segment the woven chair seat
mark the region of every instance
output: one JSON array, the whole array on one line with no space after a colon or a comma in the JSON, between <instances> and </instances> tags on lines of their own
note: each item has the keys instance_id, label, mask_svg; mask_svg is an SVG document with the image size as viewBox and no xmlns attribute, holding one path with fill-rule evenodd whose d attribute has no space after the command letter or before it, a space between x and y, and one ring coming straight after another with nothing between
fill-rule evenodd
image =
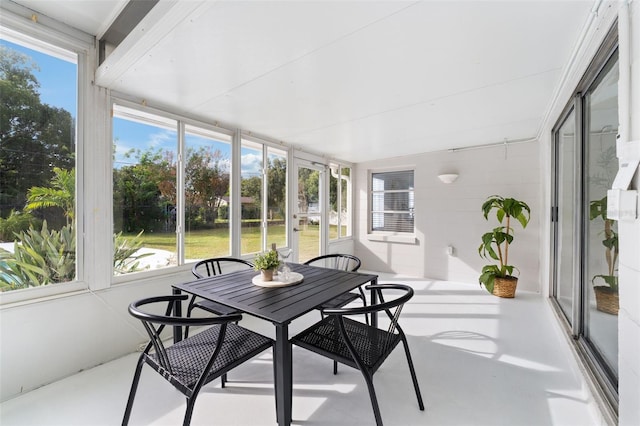
<instances>
[{"instance_id":1,"label":"woven chair seat","mask_svg":"<svg viewBox=\"0 0 640 426\"><path fill-rule=\"evenodd\" d=\"M403 306L415 294L410 286L399 284L374 284L366 287L377 295L379 302L364 307L338 308L326 309L322 312L327 316L292 338L291 343L326 357L334 361L334 375L337 371L335 366L338 362L360 370L367 386L377 426L382 426L383 422L373 382L373 376L397 345L402 342L420 410L424 410L424 406L406 337L398 321ZM389 329L385 330L348 318L352 316L359 316L385 311L390 321ZM393 291L394 299L386 302L383 293L387 291ZM402 293L397 296L397 290Z\"/></svg>"},{"instance_id":2,"label":"woven chair seat","mask_svg":"<svg viewBox=\"0 0 640 426\"><path fill-rule=\"evenodd\" d=\"M182 426L189 426L196 398L204 385L219 377L223 378L229 371L269 348L274 348L273 340L236 325L243 317L239 314L199 318L173 316L176 310L176 304L188 299L188 295L166 295L146 298L130 303L128 310L130 314L141 321L150 339L138 360L122 422L123 426L128 425L143 366L148 365L186 396L187 404ZM209 327L195 335L167 346L161 334L166 327L192 327L203 326ZM165 305L165 315L146 312L142 307L148 305L161 305Z\"/></svg>"},{"instance_id":3,"label":"woven chair seat","mask_svg":"<svg viewBox=\"0 0 640 426\"><path fill-rule=\"evenodd\" d=\"M149 354L148 362L151 366L185 394L190 395L191 391L211 357L219 335L220 325L215 325L200 333L196 334L185 340L179 342L166 349L167 355L172 366L173 372L168 372L159 364L155 353ZM238 326L230 322L227 326L224 342L205 381L207 383L272 346L272 341L265 337Z\"/></svg>"},{"instance_id":4,"label":"woven chair seat","mask_svg":"<svg viewBox=\"0 0 640 426\"><path fill-rule=\"evenodd\" d=\"M370 372L374 373L402 339L398 334L391 333L348 318L343 318L346 331L358 355ZM291 339L294 344L311 350L332 359L357 369L358 367L353 358L338 327L336 316L328 316Z\"/></svg>"}]
</instances>

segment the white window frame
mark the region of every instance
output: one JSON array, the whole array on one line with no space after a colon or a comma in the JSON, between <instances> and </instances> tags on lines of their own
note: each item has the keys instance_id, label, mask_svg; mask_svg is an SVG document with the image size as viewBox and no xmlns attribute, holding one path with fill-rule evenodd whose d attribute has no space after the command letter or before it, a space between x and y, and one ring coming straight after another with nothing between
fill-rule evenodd
<instances>
[{"instance_id":1,"label":"white window frame","mask_svg":"<svg viewBox=\"0 0 640 426\"><path fill-rule=\"evenodd\" d=\"M85 290L89 288L87 273L84 266L86 261L84 254L86 234L81 231L85 225L84 219L86 207L83 183L85 174L84 139L89 126L84 123L91 114L86 109L91 92L91 78L93 72L95 53L93 36L62 24L45 16L34 15L32 11L17 4L3 1L0 10L0 30L4 39L30 48L55 57L69 59L75 56L77 69L77 107L75 145L76 149L75 225L76 237L76 279L72 281L0 293L0 305L6 305L53 297Z\"/></svg>"},{"instance_id":2,"label":"white window frame","mask_svg":"<svg viewBox=\"0 0 640 426\"><path fill-rule=\"evenodd\" d=\"M415 166L400 166L400 167L377 169L372 169L368 171L367 212L367 239L371 241L393 242L402 243L415 243L416 239L415 228L416 224L415 217L416 213L415 204ZM413 173L414 179L414 186L412 190L407 189L407 192L412 193L414 202L413 213L414 217L413 230L410 232L394 231L387 231L373 230L372 216L374 212L373 207L373 184L372 182L374 174L389 173L395 172L409 172Z\"/></svg>"},{"instance_id":3,"label":"white window frame","mask_svg":"<svg viewBox=\"0 0 640 426\"><path fill-rule=\"evenodd\" d=\"M354 169L353 165L339 162L332 161L329 166L330 176L327 174L327 184L330 193L330 189L331 176L337 179L337 194L338 232L338 237L334 239L329 239L330 243L345 240L353 239L354 226L353 225L354 218L353 203L353 185ZM346 209L348 218L349 218L347 223L343 224L340 212L342 209L342 188L341 181L345 176L342 175L342 169L347 167L350 171L349 179L345 179L347 183ZM346 225L348 235L342 235L342 226Z\"/></svg>"}]
</instances>

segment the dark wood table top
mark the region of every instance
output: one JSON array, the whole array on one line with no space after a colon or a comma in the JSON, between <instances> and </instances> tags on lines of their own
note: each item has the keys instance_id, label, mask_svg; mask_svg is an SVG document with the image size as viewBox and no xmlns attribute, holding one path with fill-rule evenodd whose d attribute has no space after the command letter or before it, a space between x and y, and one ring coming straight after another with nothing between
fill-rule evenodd
<instances>
[{"instance_id":1,"label":"dark wood table top","mask_svg":"<svg viewBox=\"0 0 640 426\"><path fill-rule=\"evenodd\" d=\"M290 264L291 270L302 274L304 278L301 283L285 287L267 288L254 285L251 279L260 273L254 270L245 270L173 285L173 288L207 299L215 301L263 319L279 324L283 324L301 316L339 295L352 290L366 283L377 280L377 275L349 272L344 271L297 264Z\"/></svg>"}]
</instances>

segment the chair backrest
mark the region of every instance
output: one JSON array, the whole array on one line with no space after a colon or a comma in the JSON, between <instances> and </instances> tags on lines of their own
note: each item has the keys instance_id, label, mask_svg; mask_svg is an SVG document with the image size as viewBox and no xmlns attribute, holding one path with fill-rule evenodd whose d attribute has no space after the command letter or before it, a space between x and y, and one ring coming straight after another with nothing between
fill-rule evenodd
<instances>
[{"instance_id":1,"label":"chair backrest","mask_svg":"<svg viewBox=\"0 0 640 426\"><path fill-rule=\"evenodd\" d=\"M186 317L179 317L171 316L175 304L187 299L190 296L186 295L171 295L152 297L142 299L132 302L129 306L128 310L131 315L140 320L141 320L150 338L150 340L143 352L148 354L154 349L157 362L166 370L173 374L173 367L169 359L161 334L165 326L187 326L220 325L218 343L212 354L212 360L219 350L224 338L227 324L231 322L237 322L241 320L242 316L238 314L202 318ZM144 311L139 307L153 304L167 304L163 315Z\"/></svg>"},{"instance_id":2,"label":"chair backrest","mask_svg":"<svg viewBox=\"0 0 640 426\"><path fill-rule=\"evenodd\" d=\"M202 260L196 263L192 268L192 272L195 277L199 279L204 277L224 274L241 270L250 269L254 267L252 263L242 259L227 257L220 257L216 258L211 258Z\"/></svg>"},{"instance_id":3,"label":"chair backrest","mask_svg":"<svg viewBox=\"0 0 640 426\"><path fill-rule=\"evenodd\" d=\"M401 333L403 333L398 323L398 320L404 304L412 298L414 294L413 290L410 286L402 284L379 284L375 285L369 285L365 287L366 291L372 289L376 292L379 302L361 307L327 309L323 310L324 315L346 316L368 314L384 311L390 319L390 324L387 331L392 334L397 330ZM393 290L393 300L385 301L384 293L388 293Z\"/></svg>"},{"instance_id":4,"label":"chair backrest","mask_svg":"<svg viewBox=\"0 0 640 426\"><path fill-rule=\"evenodd\" d=\"M346 271L355 272L361 267L361 260L355 256L347 254L328 254L313 258L305 262L306 265L324 267L334 269L338 269Z\"/></svg>"}]
</instances>

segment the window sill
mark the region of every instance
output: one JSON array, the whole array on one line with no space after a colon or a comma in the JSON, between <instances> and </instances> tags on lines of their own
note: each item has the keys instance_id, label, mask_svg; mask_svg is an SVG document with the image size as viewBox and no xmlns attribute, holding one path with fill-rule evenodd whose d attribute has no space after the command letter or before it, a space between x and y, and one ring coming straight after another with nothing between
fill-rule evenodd
<instances>
[{"instance_id":1,"label":"window sill","mask_svg":"<svg viewBox=\"0 0 640 426\"><path fill-rule=\"evenodd\" d=\"M388 234L367 234L367 239L370 241L375 241L392 243L413 244L417 242L416 236L413 234L404 235Z\"/></svg>"}]
</instances>

